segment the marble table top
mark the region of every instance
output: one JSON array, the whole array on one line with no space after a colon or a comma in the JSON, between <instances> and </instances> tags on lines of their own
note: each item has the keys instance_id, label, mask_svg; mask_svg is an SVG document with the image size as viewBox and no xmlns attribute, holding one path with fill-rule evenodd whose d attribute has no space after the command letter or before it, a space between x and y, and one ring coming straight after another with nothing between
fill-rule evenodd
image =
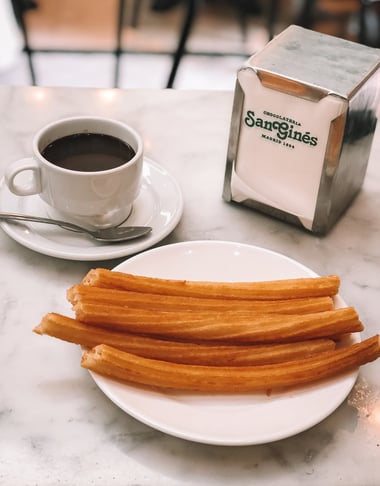
<instances>
[{"instance_id":1,"label":"marble table top","mask_svg":"<svg viewBox=\"0 0 380 486\"><path fill-rule=\"evenodd\" d=\"M65 292L68 287L79 281L94 265L112 268L124 259L91 262L60 259L44 255L24 247L0 230L0 287L1 291L0 354L0 484L16 486L33 485L111 485L120 486L229 485L308 486L315 485L376 486L380 481L380 361L364 366L351 393L341 406L319 424L295 436L267 444L231 447L202 444L178 438L153 429L126 414L104 395L86 371L78 366L79 348L64 342L38 336L31 332L44 314L51 311L66 312ZM222 201L222 190L233 93L212 91L138 90L109 90L2 86L0 90L0 122L1 172L10 161L29 155L32 135L42 125L61 117L89 114L108 116L128 122L143 134L146 154L169 171L181 187L184 200L184 215L175 230L156 246L184 241L203 240L224 240L261 246L293 258L320 274L338 273L342 280L341 293L344 299L357 309L365 325L364 337L379 332L380 251L380 140L377 132L363 189L341 219L326 236L319 237L244 207Z\"/></svg>"}]
</instances>

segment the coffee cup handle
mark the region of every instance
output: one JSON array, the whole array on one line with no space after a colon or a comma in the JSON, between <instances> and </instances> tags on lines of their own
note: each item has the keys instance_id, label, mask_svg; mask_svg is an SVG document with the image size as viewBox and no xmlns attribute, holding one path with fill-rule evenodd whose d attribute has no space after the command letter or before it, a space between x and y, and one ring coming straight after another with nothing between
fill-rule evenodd
<instances>
[{"instance_id":1,"label":"coffee cup handle","mask_svg":"<svg viewBox=\"0 0 380 486\"><path fill-rule=\"evenodd\" d=\"M6 168L4 176L5 182L11 192L19 196L27 196L41 193L41 186L40 169L36 162L33 158L24 158L13 163ZM31 178L26 182L17 184L16 177L23 172L30 172Z\"/></svg>"}]
</instances>

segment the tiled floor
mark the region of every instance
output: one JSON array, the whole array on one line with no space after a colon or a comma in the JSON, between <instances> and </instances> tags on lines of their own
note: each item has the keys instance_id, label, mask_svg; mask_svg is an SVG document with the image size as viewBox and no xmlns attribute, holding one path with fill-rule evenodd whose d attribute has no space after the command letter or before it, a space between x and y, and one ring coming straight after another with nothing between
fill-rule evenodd
<instances>
[{"instance_id":1,"label":"tiled floor","mask_svg":"<svg viewBox=\"0 0 380 486\"><path fill-rule=\"evenodd\" d=\"M265 23L265 16L246 15L248 29L245 36L239 19L239 11L234 1L209 0L201 3L187 47L190 54L186 55L180 65L174 87L178 89L233 89L237 70L246 58L264 45L268 39ZM63 0L59 2L48 0L37 0L38 8L27 12L26 17L31 47L42 49L76 49L111 50L115 47L117 15L117 0ZM131 27L131 19L133 2L128 1L124 20L123 49L127 52L121 56L120 67L119 87L162 88L166 85L172 61L172 53L175 49L185 9L181 4L165 12L154 12L151 7L151 0L135 0L140 2L140 12L137 27ZM38 52L33 55L38 84L45 86L74 86L109 87L113 85L115 58L111 53L62 53ZM0 72L0 84L30 84L30 78L25 54L20 53L11 68ZM291 11L287 7L281 15L281 25L276 26L280 30L287 22L286 16ZM232 55L215 56L201 54L226 52Z\"/></svg>"}]
</instances>

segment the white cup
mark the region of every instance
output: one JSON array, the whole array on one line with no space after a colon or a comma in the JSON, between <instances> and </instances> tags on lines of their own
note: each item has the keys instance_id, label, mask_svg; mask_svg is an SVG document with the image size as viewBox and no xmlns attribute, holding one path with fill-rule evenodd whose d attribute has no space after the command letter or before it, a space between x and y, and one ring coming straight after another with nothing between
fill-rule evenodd
<instances>
[{"instance_id":1,"label":"white cup","mask_svg":"<svg viewBox=\"0 0 380 486\"><path fill-rule=\"evenodd\" d=\"M22 159L10 164L5 170L5 181L10 191L19 196L29 196L38 194L45 203L48 214L55 218L77 222L89 227L102 228L115 226L127 219L132 209L133 202L137 198L141 186L143 162L143 143L139 134L132 128L118 121L99 117L84 116L63 119L52 123L44 127L34 136L32 144L32 157ZM54 164L45 158L42 153L48 145L60 138L81 133L91 133L107 135L117 138L131 146L135 153L133 157L115 168L87 172L64 168Z\"/></svg>"}]
</instances>

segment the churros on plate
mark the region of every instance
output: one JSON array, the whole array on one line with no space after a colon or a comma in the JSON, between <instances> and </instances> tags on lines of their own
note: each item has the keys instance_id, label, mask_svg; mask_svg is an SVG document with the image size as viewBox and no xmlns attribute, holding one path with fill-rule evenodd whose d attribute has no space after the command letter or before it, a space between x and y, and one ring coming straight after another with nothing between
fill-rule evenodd
<instances>
[{"instance_id":1,"label":"churros on plate","mask_svg":"<svg viewBox=\"0 0 380 486\"><path fill-rule=\"evenodd\" d=\"M362 342L340 347L340 337L363 331L364 327L354 307L334 308L333 298L339 292L340 278L335 276L251 282L214 282L164 279L134 275L98 268L89 271L80 283L68 288L66 297L72 306L74 318L52 312L45 316L33 331L84 346L81 366L94 372L126 382L171 389L217 392L255 391L304 384L352 370L380 356L379 337L375 336Z\"/></svg>"},{"instance_id":2,"label":"churros on plate","mask_svg":"<svg viewBox=\"0 0 380 486\"><path fill-rule=\"evenodd\" d=\"M208 342L185 342L146 337L147 336L109 330L86 324L72 318L55 313L50 313L43 317L42 322L33 330L38 334L44 334L90 348L103 344L131 353L148 358L188 364L198 364L220 366L224 365L235 366L276 363L309 357L330 350L335 349L336 345L335 341L331 339L316 339L291 343L287 343L263 345L239 345Z\"/></svg>"},{"instance_id":3,"label":"churros on plate","mask_svg":"<svg viewBox=\"0 0 380 486\"><path fill-rule=\"evenodd\" d=\"M147 311L122 307L96 304L85 304L73 307L76 317L79 321L101 327L122 331L153 335L185 340L208 340L227 341L245 343L264 343L282 341L292 341L333 336L362 331L363 327L355 310L351 307L304 315L254 314L227 311L214 313L196 312L191 313L161 312Z\"/></svg>"},{"instance_id":4,"label":"churros on plate","mask_svg":"<svg viewBox=\"0 0 380 486\"><path fill-rule=\"evenodd\" d=\"M290 299L276 299L276 306L272 300L238 299L230 299L199 297L194 297L175 295L165 295L148 292L134 291L79 284L71 287L67 292L67 299L74 305L81 302L89 303L94 302L101 304L123 306L158 311L162 310L179 311L227 311L234 310L255 312L265 314L275 313L284 314L304 314L334 309L332 297L328 296L296 298Z\"/></svg>"},{"instance_id":5,"label":"churros on plate","mask_svg":"<svg viewBox=\"0 0 380 486\"><path fill-rule=\"evenodd\" d=\"M113 271L101 268L97 268L89 271L82 281L84 285L153 293L164 295L181 295L190 297L212 297L220 299L240 299L273 300L323 296L333 296L338 293L340 282L339 276L333 275L324 277L300 278L269 281L249 282L227 282L179 280L166 279L142 276Z\"/></svg>"},{"instance_id":6,"label":"churros on plate","mask_svg":"<svg viewBox=\"0 0 380 486\"><path fill-rule=\"evenodd\" d=\"M325 352L317 356L295 361L284 362L279 366L274 364L239 367L229 367L185 365L143 358L105 345L100 345L83 354L81 365L90 370L117 379L161 388L209 392L248 392L299 385L310 383L352 370L361 365L377 359L380 354L380 345L378 335L361 342L339 350Z\"/></svg>"}]
</instances>

